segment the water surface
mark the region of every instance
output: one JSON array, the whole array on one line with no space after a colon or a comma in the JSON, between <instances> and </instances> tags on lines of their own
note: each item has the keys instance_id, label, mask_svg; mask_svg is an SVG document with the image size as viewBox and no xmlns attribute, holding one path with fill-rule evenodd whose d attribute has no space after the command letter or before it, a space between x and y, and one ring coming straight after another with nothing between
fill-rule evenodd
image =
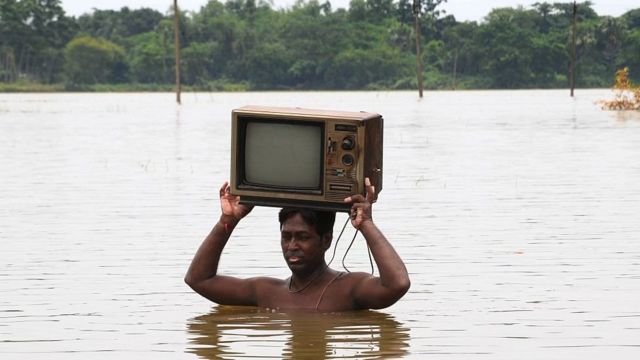
<instances>
[{"instance_id":1,"label":"water surface","mask_svg":"<svg viewBox=\"0 0 640 360\"><path fill-rule=\"evenodd\" d=\"M3 359L198 358L286 357L423 358L470 359L602 358L633 359L640 357L640 122L640 112L603 112L593 101L612 97L608 90L581 90L573 100L566 91L487 91L427 92L422 101L412 92L207 93L183 94L183 106L176 106L173 94L0 94L0 355ZM395 305L385 310L344 314L287 314L257 309L217 307L190 291L181 281L192 256L218 217L217 189L229 174L230 109L249 104L379 112L385 117L384 184L373 217L405 260L413 282L410 292ZM237 229L222 258L220 272L236 276L289 276L278 249L277 209L258 208ZM359 237L343 263L350 270L370 271L363 239ZM334 268L340 269L352 232L339 241ZM336 230L347 219L338 215Z\"/></svg>"}]
</instances>

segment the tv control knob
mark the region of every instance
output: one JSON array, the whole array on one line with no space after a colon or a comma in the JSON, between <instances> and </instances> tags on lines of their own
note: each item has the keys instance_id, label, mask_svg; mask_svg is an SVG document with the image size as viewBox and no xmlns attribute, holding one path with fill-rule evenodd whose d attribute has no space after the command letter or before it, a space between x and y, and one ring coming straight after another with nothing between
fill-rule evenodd
<instances>
[{"instance_id":1,"label":"tv control knob","mask_svg":"<svg viewBox=\"0 0 640 360\"><path fill-rule=\"evenodd\" d=\"M345 154L342 158L342 163L347 166L349 166L353 165L354 161L354 157L353 156L349 154Z\"/></svg>"},{"instance_id":2,"label":"tv control knob","mask_svg":"<svg viewBox=\"0 0 640 360\"><path fill-rule=\"evenodd\" d=\"M352 150L355 146L355 140L353 136L346 136L342 141L341 148L344 150Z\"/></svg>"}]
</instances>

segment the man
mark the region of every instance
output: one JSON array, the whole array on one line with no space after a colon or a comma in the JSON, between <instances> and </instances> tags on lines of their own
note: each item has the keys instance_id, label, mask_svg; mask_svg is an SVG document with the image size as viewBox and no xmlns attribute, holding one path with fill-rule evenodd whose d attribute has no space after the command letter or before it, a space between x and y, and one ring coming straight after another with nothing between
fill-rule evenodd
<instances>
[{"instance_id":1,"label":"man","mask_svg":"<svg viewBox=\"0 0 640 360\"><path fill-rule=\"evenodd\" d=\"M236 225L252 210L252 206L240 204L240 198L230 194L230 186L226 181L220 189L220 197L222 212L219 220L198 250L185 277L185 282L199 294L219 304L256 306L274 309L299 309L331 312L364 309L379 309L392 305L408 291L410 282L406 268L400 257L372 220L371 204L375 190L366 178L366 196L354 195L343 200L351 205L351 224L363 234L379 270L380 277L361 272L339 272L328 267L323 256L331 245L333 224L336 214L304 209L283 209L280 213L281 244L283 255L292 274L290 278L283 280L266 277L242 279L217 274L218 263L224 247Z\"/></svg>"}]
</instances>

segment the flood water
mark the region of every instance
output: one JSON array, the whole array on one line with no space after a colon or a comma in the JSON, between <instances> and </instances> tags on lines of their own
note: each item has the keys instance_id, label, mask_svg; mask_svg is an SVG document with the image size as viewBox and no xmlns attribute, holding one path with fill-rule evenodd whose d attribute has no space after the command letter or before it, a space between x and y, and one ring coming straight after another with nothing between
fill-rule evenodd
<instances>
[{"instance_id":1,"label":"flood water","mask_svg":"<svg viewBox=\"0 0 640 360\"><path fill-rule=\"evenodd\" d=\"M483 91L427 92L421 101L415 92L183 93L183 106L175 105L173 94L0 94L0 359L88 359L143 358L149 359L294 358L578 359L593 358L640 359L640 112L610 112L601 110L593 101L613 98L609 90L579 90L574 100L564 91ZM413 283L409 293L395 305L384 310L336 314L279 313L256 308L218 307L191 291L182 281L192 256L219 216L218 189L229 176L230 110L247 104L379 112L385 117L384 184L373 217L406 262ZM276 208L257 208L238 226L223 255L219 272L242 277L262 275L286 278L289 274L280 254ZM371 271L363 239L359 236L343 262L349 270ZM340 270L352 232L339 241L333 267ZM347 218L340 213L336 222L336 233Z\"/></svg>"}]
</instances>

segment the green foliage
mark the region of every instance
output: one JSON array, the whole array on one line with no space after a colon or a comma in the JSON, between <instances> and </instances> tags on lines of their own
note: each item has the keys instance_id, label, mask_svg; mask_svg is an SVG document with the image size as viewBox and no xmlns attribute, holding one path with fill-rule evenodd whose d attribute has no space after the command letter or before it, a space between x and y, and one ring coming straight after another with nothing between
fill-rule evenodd
<instances>
[{"instance_id":1,"label":"green foliage","mask_svg":"<svg viewBox=\"0 0 640 360\"><path fill-rule=\"evenodd\" d=\"M229 91L253 89L407 89L416 87L416 74L414 12L412 0L351 0L349 8L333 10L329 0L299 0L288 9L274 9L268 0L210 0L197 12L181 12L180 27L182 81L186 88ZM149 9L95 10L76 19L66 16L59 0L0 0L0 83L59 83L66 79L68 89L122 89L126 85L112 86L107 84L126 83L133 89L170 89L175 80L174 63L173 14L169 11L165 14ZM496 8L480 22L460 22L440 10L444 0L421 0L419 9L424 83L427 88L550 88L567 86L573 6L571 2L537 2L530 7ZM577 85L584 87L609 87L611 74L618 68L640 69L640 9L631 10L618 18L598 16L589 0L578 3L577 54Z\"/></svg>"},{"instance_id":2,"label":"green foliage","mask_svg":"<svg viewBox=\"0 0 640 360\"><path fill-rule=\"evenodd\" d=\"M632 31L626 33L623 42L624 46L622 47L619 59L619 66L632 68L633 69L640 69L640 26ZM640 71L636 71L636 76L630 76L630 79L637 83L640 83Z\"/></svg>"},{"instance_id":3,"label":"green foliage","mask_svg":"<svg viewBox=\"0 0 640 360\"><path fill-rule=\"evenodd\" d=\"M214 62L213 64L214 55L218 50L218 45L214 42L193 42L182 50L182 60L183 74L185 83L195 84L209 77L209 74L212 74L214 69Z\"/></svg>"},{"instance_id":4,"label":"green foliage","mask_svg":"<svg viewBox=\"0 0 640 360\"><path fill-rule=\"evenodd\" d=\"M405 57L398 51L389 47L378 47L370 50L358 49L346 49L338 54L325 74L325 81L329 84L328 88L341 89L358 89L365 88L370 84L376 84L377 88L383 85L388 88L392 84L400 77L413 70L412 65L412 61L407 62Z\"/></svg>"},{"instance_id":5,"label":"green foliage","mask_svg":"<svg viewBox=\"0 0 640 360\"><path fill-rule=\"evenodd\" d=\"M65 48L65 60L66 58L65 70L69 84L92 84L110 82L123 82L125 79L126 66L124 64L125 56L124 49L120 46L107 40L99 38L94 38L87 36L81 36L70 41Z\"/></svg>"},{"instance_id":6,"label":"green foliage","mask_svg":"<svg viewBox=\"0 0 640 360\"><path fill-rule=\"evenodd\" d=\"M173 43L169 37L164 33L148 32L131 37L131 44L128 51L128 57L129 69L131 78L142 83L172 83L174 75L172 64L173 62ZM170 42L172 48L167 48Z\"/></svg>"},{"instance_id":7,"label":"green foliage","mask_svg":"<svg viewBox=\"0 0 640 360\"><path fill-rule=\"evenodd\" d=\"M47 83L59 80L63 60L61 50L69 39L73 37L76 27L72 19L65 16L59 0L36 1L32 0L0 0L0 81L12 82L28 77L32 80Z\"/></svg>"},{"instance_id":8,"label":"green foliage","mask_svg":"<svg viewBox=\"0 0 640 360\"><path fill-rule=\"evenodd\" d=\"M147 8L143 8L135 10L131 10L127 7L123 7L120 11L108 10L95 10L94 13L81 15L77 20L80 32L95 37L104 38L115 42L119 42L128 37L146 32L153 31L157 25L164 17L160 12Z\"/></svg>"}]
</instances>

